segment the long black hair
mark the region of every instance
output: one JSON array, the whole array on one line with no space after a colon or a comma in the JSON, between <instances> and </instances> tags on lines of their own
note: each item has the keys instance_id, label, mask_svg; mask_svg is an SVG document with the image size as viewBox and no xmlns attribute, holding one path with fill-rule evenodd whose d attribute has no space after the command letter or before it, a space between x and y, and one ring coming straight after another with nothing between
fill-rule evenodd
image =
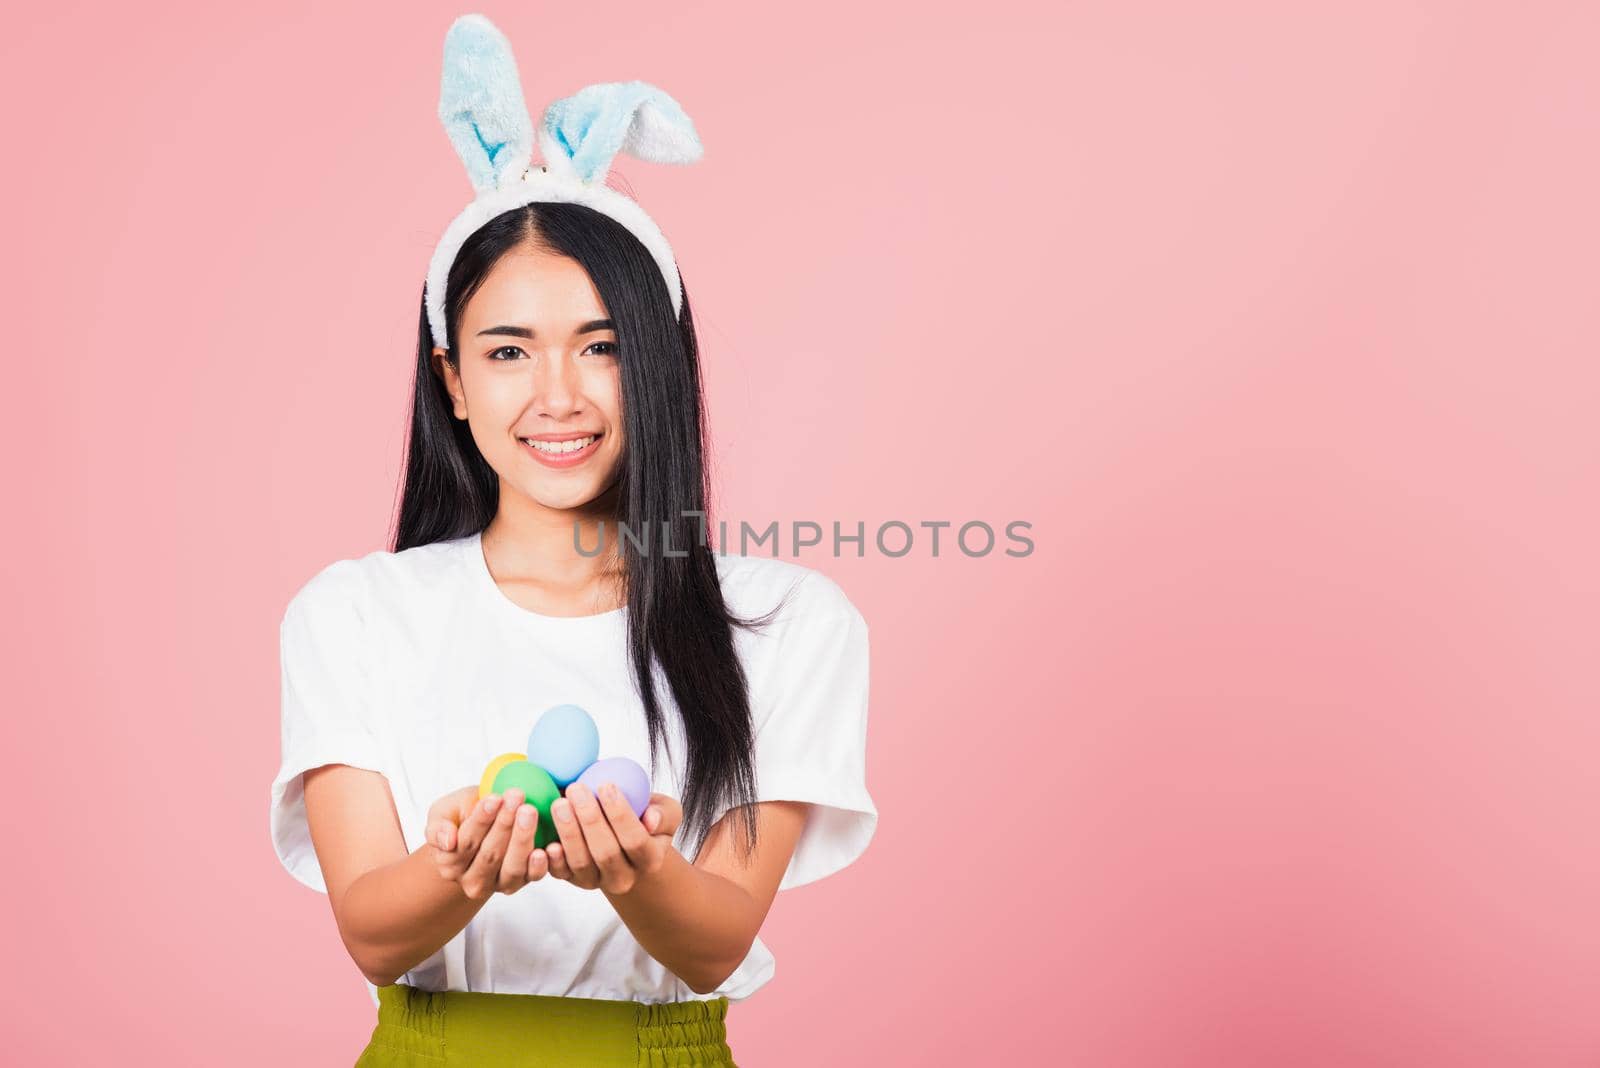
<instances>
[{"instance_id":1,"label":"long black hair","mask_svg":"<svg viewBox=\"0 0 1600 1068\"><path fill-rule=\"evenodd\" d=\"M697 853L720 809L730 808L736 846L749 851L756 845L754 739L746 674L736 654L732 628L766 625L779 608L752 619L737 617L725 605L713 554L703 534L712 528L706 466L706 430L698 348L686 291L676 318L665 281L645 247L620 222L580 204L535 202L498 215L466 239L448 274L445 296L449 355L459 372L458 324L468 301L501 256L526 242L574 260L586 270L615 326L618 343L624 440L616 489L616 521L635 534L647 531L686 556L643 550L629 537L616 538L624 565L629 653L649 732L652 769L665 726L651 662L658 664L681 716L687 748L684 776L684 827ZM433 342L424 304L421 312L406 468L393 551L483 532L498 509L499 479L478 449L466 422L453 418L450 397L432 362Z\"/></svg>"}]
</instances>

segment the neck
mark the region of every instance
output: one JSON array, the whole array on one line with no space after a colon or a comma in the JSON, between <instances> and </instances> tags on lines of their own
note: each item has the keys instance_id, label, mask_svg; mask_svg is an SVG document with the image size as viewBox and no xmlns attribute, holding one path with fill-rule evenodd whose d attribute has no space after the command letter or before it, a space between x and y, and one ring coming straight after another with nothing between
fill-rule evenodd
<instances>
[{"instance_id":1,"label":"neck","mask_svg":"<svg viewBox=\"0 0 1600 1068\"><path fill-rule=\"evenodd\" d=\"M615 485L583 506L565 509L545 506L502 484L499 509L482 534L483 549L496 575L569 589L619 577L624 572L617 532ZM603 541L600 523L606 523ZM579 552L579 544L589 555Z\"/></svg>"}]
</instances>

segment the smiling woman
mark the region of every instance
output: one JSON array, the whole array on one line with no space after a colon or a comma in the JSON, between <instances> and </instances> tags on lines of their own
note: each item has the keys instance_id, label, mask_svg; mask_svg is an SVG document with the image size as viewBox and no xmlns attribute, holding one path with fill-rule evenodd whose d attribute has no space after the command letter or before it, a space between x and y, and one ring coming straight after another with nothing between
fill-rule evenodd
<instances>
[{"instance_id":1,"label":"smiling woman","mask_svg":"<svg viewBox=\"0 0 1600 1068\"><path fill-rule=\"evenodd\" d=\"M455 420L467 420L469 392L476 417L471 420L479 451L492 468L520 470L512 461L535 460L516 488L557 508L598 498L620 474L623 437L617 331L587 270L543 235L542 225L554 231L559 224L549 217L541 221L536 212L601 215L588 208L571 205L529 205L491 223L482 233L508 226L513 230L502 239L510 242L479 281L457 317L453 344L447 349L429 344L429 371L446 383ZM531 410L527 399L535 392L545 400L542 408ZM470 246L458 262L479 257ZM563 472L559 477L544 474L544 469Z\"/></svg>"},{"instance_id":2,"label":"smiling woman","mask_svg":"<svg viewBox=\"0 0 1600 1068\"><path fill-rule=\"evenodd\" d=\"M442 240L423 295L402 502L392 548L326 565L292 597L282 621L283 759L272 788L272 832L279 859L298 880L327 893L340 936L379 1004L377 1027L358 1064L733 1064L724 1024L728 1007L771 980L774 960L757 935L778 891L830 875L862 855L878 820L865 780L868 662L867 624L839 586L820 573L782 559L715 554L701 533L708 508L699 354L688 298L664 240L631 200L573 177L587 166L579 130L628 144L638 125L607 123L605 103L559 137L544 137L545 166L517 158L521 132L457 142L489 156L486 184ZM576 703L592 714L605 752L650 769L652 795L642 816L604 784L573 783L551 807L558 840L537 846L533 806L515 789L478 799L484 764L518 746L541 709ZM671 99L621 86L631 116L673 122ZM601 524L662 531L658 552L625 537L592 554ZM494 60L503 41L472 16L451 30ZM553 107L545 124L560 133L567 110Z\"/></svg>"}]
</instances>

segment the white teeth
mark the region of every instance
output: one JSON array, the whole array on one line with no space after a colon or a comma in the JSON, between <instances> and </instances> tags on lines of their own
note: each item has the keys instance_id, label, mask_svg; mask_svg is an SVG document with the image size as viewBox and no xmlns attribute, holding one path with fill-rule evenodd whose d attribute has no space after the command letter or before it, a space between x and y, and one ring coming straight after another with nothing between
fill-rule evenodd
<instances>
[{"instance_id":1,"label":"white teeth","mask_svg":"<svg viewBox=\"0 0 1600 1068\"><path fill-rule=\"evenodd\" d=\"M562 442L537 441L532 439L518 439L539 451L551 454L559 454L578 451L586 447L596 439L595 434L585 437Z\"/></svg>"}]
</instances>

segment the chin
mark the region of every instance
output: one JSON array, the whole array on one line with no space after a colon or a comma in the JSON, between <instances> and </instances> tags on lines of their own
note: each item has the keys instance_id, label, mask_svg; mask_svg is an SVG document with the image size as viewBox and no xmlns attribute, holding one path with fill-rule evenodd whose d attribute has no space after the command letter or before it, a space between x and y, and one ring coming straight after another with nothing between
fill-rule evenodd
<instances>
[{"instance_id":1,"label":"chin","mask_svg":"<svg viewBox=\"0 0 1600 1068\"><path fill-rule=\"evenodd\" d=\"M583 468L565 472L528 471L525 467L517 472L521 477L511 483L521 494L542 507L554 510L580 509L606 494L615 483L618 466L614 460L602 468L584 464Z\"/></svg>"},{"instance_id":2,"label":"chin","mask_svg":"<svg viewBox=\"0 0 1600 1068\"><path fill-rule=\"evenodd\" d=\"M560 510L575 509L588 504L601 494L601 483L595 482L579 487L566 486L556 487L545 485L522 487L525 495L545 508Z\"/></svg>"}]
</instances>

